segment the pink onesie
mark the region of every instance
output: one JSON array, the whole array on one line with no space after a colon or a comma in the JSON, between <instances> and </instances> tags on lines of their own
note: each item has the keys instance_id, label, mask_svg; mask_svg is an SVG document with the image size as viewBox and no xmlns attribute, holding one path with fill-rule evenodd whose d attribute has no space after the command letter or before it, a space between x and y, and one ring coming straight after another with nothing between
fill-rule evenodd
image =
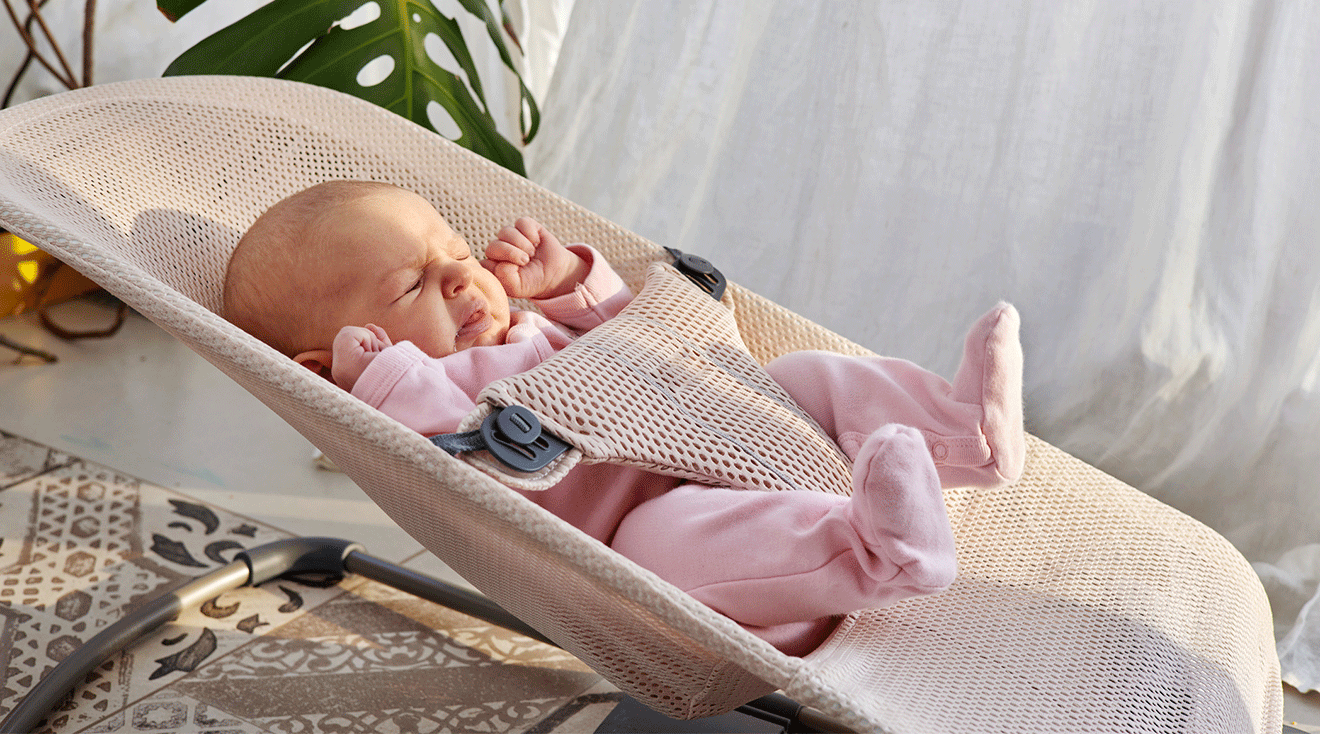
<instances>
[{"instance_id":1,"label":"pink onesie","mask_svg":"<svg viewBox=\"0 0 1320 734\"><path fill-rule=\"evenodd\" d=\"M978 395L959 396L949 382L903 360L851 358L824 352L796 352L771 362L766 369L833 438L853 462L853 497L817 492L762 492L706 487L629 467L605 464L579 465L556 487L525 496L751 630L788 654L805 654L821 642L840 615L946 589L954 578L957 560L939 481L980 484L999 483L979 425L983 418ZM353 394L424 435L452 432L475 407L476 396L489 382L525 371L564 348L579 333L619 314L632 295L602 257L584 244L569 248L592 263L590 275L572 294L536 303L547 316L515 310L505 344L472 348L435 360L405 341L380 352L355 384Z\"/></svg>"}]
</instances>

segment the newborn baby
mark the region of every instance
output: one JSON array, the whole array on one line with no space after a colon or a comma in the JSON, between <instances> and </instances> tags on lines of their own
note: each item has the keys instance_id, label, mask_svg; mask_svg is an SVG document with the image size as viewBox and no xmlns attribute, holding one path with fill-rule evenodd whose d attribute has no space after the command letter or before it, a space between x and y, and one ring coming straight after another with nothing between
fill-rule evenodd
<instances>
[{"instance_id":1,"label":"newborn baby","mask_svg":"<svg viewBox=\"0 0 1320 734\"><path fill-rule=\"evenodd\" d=\"M996 486L1016 480L1022 471L1025 449L1021 412L1021 353L1016 310L1002 302L974 324L965 339L962 363L952 383L906 361L811 352L790 353L765 368L853 461L852 497L816 492L760 492L704 486L622 465L578 465L553 489L522 494L790 654L806 654L825 638L839 615L941 591L955 579L956 553L940 486ZM531 368L623 309L633 296L601 256L587 244L564 245L542 225L526 217L501 230L480 260L427 199L395 186L375 182L331 181L303 190L275 204L254 223L231 256L225 283L225 316L235 324L425 436L455 431L486 384ZM530 298L542 313L511 308L509 298Z\"/></svg>"}]
</instances>

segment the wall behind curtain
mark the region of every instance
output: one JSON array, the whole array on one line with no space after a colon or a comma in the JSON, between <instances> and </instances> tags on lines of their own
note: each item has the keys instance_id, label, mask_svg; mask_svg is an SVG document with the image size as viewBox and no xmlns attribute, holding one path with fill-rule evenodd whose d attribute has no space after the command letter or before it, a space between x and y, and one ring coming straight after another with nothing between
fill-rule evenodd
<instances>
[{"instance_id":1,"label":"wall behind curtain","mask_svg":"<svg viewBox=\"0 0 1320 734\"><path fill-rule=\"evenodd\" d=\"M157 10L155 0L99 0L95 13L94 68L93 82L100 83L158 76L175 57L212 32L237 20L265 4L268 0L211 0L173 25ZM56 0L43 6L42 14L76 73L81 78L84 3L71 0ZM7 85L22 61L26 48L8 17L0 14L0 85ZM64 87L34 61L15 95L13 104L63 91ZM21 19L26 16L26 2L10 2ZM53 59L42 39L42 46Z\"/></svg>"},{"instance_id":2,"label":"wall behind curtain","mask_svg":"<svg viewBox=\"0 0 1320 734\"><path fill-rule=\"evenodd\" d=\"M644 0L577 0L546 103L544 131L528 152L531 178L659 243L704 254L744 285L883 354L907 358L951 377L967 324L1001 298L1016 303L1024 320L1028 430L1196 517L1227 536L1262 573L1287 645L1319 648L1295 622L1316 588L1320 564L1320 235L1320 6L1311 3L1226 0L1161 4L1141 0L958 2L735 0L657 3ZM1320 678L1285 652L1285 667L1303 690Z\"/></svg>"}]
</instances>

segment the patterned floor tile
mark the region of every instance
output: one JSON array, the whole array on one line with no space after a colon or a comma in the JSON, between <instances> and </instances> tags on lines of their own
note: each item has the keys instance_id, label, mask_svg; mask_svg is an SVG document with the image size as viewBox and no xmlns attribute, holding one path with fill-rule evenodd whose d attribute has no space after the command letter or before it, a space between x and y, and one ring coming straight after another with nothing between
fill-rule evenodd
<instances>
[{"instance_id":1,"label":"patterned floor tile","mask_svg":"<svg viewBox=\"0 0 1320 734\"><path fill-rule=\"evenodd\" d=\"M575 657L564 651L492 625L439 605L427 602L405 592L377 583L369 583L355 589L355 593L379 606L407 617L429 628L443 630L454 641L488 657L508 664L547 669L583 672L591 672L589 668Z\"/></svg>"},{"instance_id":2,"label":"patterned floor tile","mask_svg":"<svg viewBox=\"0 0 1320 734\"><path fill-rule=\"evenodd\" d=\"M599 693L600 677L564 652L362 578L282 580L221 594L103 664L48 718L46 732L235 732L569 732L562 726L602 718L614 693ZM166 589L229 563L238 551L289 536L282 531L96 465L0 433L0 476L13 479L0 488L0 715L6 714L50 669L120 615Z\"/></svg>"},{"instance_id":3,"label":"patterned floor tile","mask_svg":"<svg viewBox=\"0 0 1320 734\"><path fill-rule=\"evenodd\" d=\"M165 689L116 712L111 716L81 731L100 734L112 732L168 732L172 734L263 734L266 730L215 710L204 703L182 697L170 689Z\"/></svg>"},{"instance_id":4,"label":"patterned floor tile","mask_svg":"<svg viewBox=\"0 0 1320 734\"><path fill-rule=\"evenodd\" d=\"M580 734L584 732L595 732L601 724L624 696L617 688L602 679L597 684L580 695L568 701L558 709L529 729L526 734Z\"/></svg>"},{"instance_id":5,"label":"patterned floor tile","mask_svg":"<svg viewBox=\"0 0 1320 734\"><path fill-rule=\"evenodd\" d=\"M255 723L270 731L327 732L356 731L460 731L518 732L531 727L600 679L597 675L563 652L371 582L336 598L179 682L173 689L186 696Z\"/></svg>"},{"instance_id":6,"label":"patterned floor tile","mask_svg":"<svg viewBox=\"0 0 1320 734\"><path fill-rule=\"evenodd\" d=\"M0 431L0 489L25 480L73 460L66 454L13 435Z\"/></svg>"},{"instance_id":7,"label":"patterned floor tile","mask_svg":"<svg viewBox=\"0 0 1320 734\"><path fill-rule=\"evenodd\" d=\"M0 659L7 663L0 673L0 711L8 712L11 700L26 693L42 675L130 608L171 587L228 563L239 549L255 546L287 535L92 464L75 460L0 491L0 614L6 620ZM75 730L169 683L170 674L191 671L207 658L248 642L256 631L293 619L303 608L342 591L317 589L283 581L273 589L241 589L188 612L147 641L102 667L95 681L66 702L51 724L57 731Z\"/></svg>"}]
</instances>

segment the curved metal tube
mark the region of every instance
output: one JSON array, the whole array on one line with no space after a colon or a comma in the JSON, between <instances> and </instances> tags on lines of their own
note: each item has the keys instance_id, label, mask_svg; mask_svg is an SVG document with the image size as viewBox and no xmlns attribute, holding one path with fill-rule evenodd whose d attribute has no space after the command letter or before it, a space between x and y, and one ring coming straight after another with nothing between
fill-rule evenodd
<instances>
[{"instance_id":1,"label":"curved metal tube","mask_svg":"<svg viewBox=\"0 0 1320 734\"><path fill-rule=\"evenodd\" d=\"M357 551L352 551L344 558L344 569L444 606L555 647L560 646L484 596L437 580L381 560Z\"/></svg>"},{"instance_id":2,"label":"curved metal tube","mask_svg":"<svg viewBox=\"0 0 1320 734\"><path fill-rule=\"evenodd\" d=\"M343 575L343 559L348 553L360 550L362 546L342 540L329 538L296 538L274 542L237 554L231 563L204 576L185 582L153 599L98 633L62 661L29 692L0 723L0 732L21 734L34 731L52 708L60 703L92 670L142 637L155 631L176 618L183 609L194 607L223 593L248 585L256 585L285 573L315 571Z\"/></svg>"},{"instance_id":3,"label":"curved metal tube","mask_svg":"<svg viewBox=\"0 0 1320 734\"><path fill-rule=\"evenodd\" d=\"M158 629L177 617L180 611L223 593L247 585L250 570L245 562L236 560L219 570L185 583L157 597L100 632L62 661L23 698L0 724L0 732L20 734L37 730L37 726L56 705L95 668L140 638Z\"/></svg>"},{"instance_id":4,"label":"curved metal tube","mask_svg":"<svg viewBox=\"0 0 1320 734\"><path fill-rule=\"evenodd\" d=\"M273 542L236 555L231 564L161 594L100 632L52 669L0 722L0 733L21 733L34 731L52 708L60 703L89 673L112 656L176 618L183 609L194 607L219 595L247 585L255 586L285 574L312 572L341 575L347 572L355 573L551 645L559 646L485 597L370 556L361 545L336 538L295 538ZM775 693L741 706L739 711L767 721L783 722L792 731L848 732L818 712Z\"/></svg>"}]
</instances>

